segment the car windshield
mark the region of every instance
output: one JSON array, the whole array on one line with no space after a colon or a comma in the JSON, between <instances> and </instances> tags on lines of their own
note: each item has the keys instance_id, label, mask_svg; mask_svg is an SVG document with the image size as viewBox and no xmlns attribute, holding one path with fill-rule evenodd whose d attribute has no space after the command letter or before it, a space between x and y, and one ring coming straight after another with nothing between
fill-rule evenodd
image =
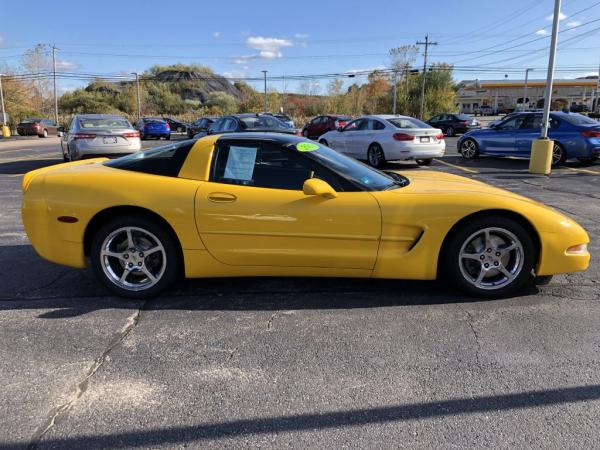
<instances>
[{"instance_id":1,"label":"car windshield","mask_svg":"<svg viewBox=\"0 0 600 450\"><path fill-rule=\"evenodd\" d=\"M600 125L598 121L583 115L575 113L566 114L561 116L562 119L569 123L573 125Z\"/></svg>"},{"instance_id":2,"label":"car windshield","mask_svg":"<svg viewBox=\"0 0 600 450\"><path fill-rule=\"evenodd\" d=\"M142 120L144 121L142 122L147 123L155 123L162 124L167 122L161 119L147 118Z\"/></svg>"},{"instance_id":3,"label":"car windshield","mask_svg":"<svg viewBox=\"0 0 600 450\"><path fill-rule=\"evenodd\" d=\"M403 187L409 184L408 179L397 174L388 174L377 170L354 159L341 154L329 148L313 142L305 141L289 144L289 148L301 151L305 156L319 164L328 168L342 177L365 190L372 191L379 191Z\"/></svg>"},{"instance_id":4,"label":"car windshield","mask_svg":"<svg viewBox=\"0 0 600 450\"><path fill-rule=\"evenodd\" d=\"M80 118L79 123L81 128L112 128L110 129L119 128L131 128L131 125L125 119L119 118Z\"/></svg>"},{"instance_id":5,"label":"car windshield","mask_svg":"<svg viewBox=\"0 0 600 450\"><path fill-rule=\"evenodd\" d=\"M42 119L24 119L21 123L25 124L30 123L37 123L41 122Z\"/></svg>"},{"instance_id":6,"label":"car windshield","mask_svg":"<svg viewBox=\"0 0 600 450\"><path fill-rule=\"evenodd\" d=\"M432 128L431 126L417 119L408 117L398 118L387 119L387 121L397 128L403 128L401 129L410 128Z\"/></svg>"},{"instance_id":7,"label":"car windshield","mask_svg":"<svg viewBox=\"0 0 600 450\"><path fill-rule=\"evenodd\" d=\"M239 119L242 124L242 128L246 130L264 130L283 129L287 130L289 129L284 123L273 117L269 116L252 116L250 117L240 117Z\"/></svg>"}]
</instances>

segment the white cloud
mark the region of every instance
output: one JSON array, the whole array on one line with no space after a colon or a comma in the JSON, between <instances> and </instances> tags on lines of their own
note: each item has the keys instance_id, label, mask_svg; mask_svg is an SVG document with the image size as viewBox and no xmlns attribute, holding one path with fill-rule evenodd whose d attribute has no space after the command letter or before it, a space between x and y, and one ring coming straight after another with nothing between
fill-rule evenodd
<instances>
[{"instance_id":1,"label":"white cloud","mask_svg":"<svg viewBox=\"0 0 600 450\"><path fill-rule=\"evenodd\" d=\"M219 38L221 33L218 31L216 31L212 33L212 37L216 39Z\"/></svg>"},{"instance_id":2,"label":"white cloud","mask_svg":"<svg viewBox=\"0 0 600 450\"><path fill-rule=\"evenodd\" d=\"M567 23L568 28L569 27L576 27L582 24L582 22L578 21L571 21Z\"/></svg>"},{"instance_id":3,"label":"white cloud","mask_svg":"<svg viewBox=\"0 0 600 450\"><path fill-rule=\"evenodd\" d=\"M535 32L536 35L541 36L545 36L549 35L549 33L548 31L544 29L540 29Z\"/></svg>"},{"instance_id":4,"label":"white cloud","mask_svg":"<svg viewBox=\"0 0 600 450\"><path fill-rule=\"evenodd\" d=\"M297 33L293 36L297 39L305 39L309 37L309 36L310 35L301 33Z\"/></svg>"},{"instance_id":5,"label":"white cloud","mask_svg":"<svg viewBox=\"0 0 600 450\"><path fill-rule=\"evenodd\" d=\"M568 16L566 15L561 11L559 14L559 20L565 20ZM546 20L551 21L553 20L553 13L552 15L546 16Z\"/></svg>"},{"instance_id":6,"label":"white cloud","mask_svg":"<svg viewBox=\"0 0 600 450\"><path fill-rule=\"evenodd\" d=\"M255 36L251 36L246 39L246 45L251 48L259 51L257 57L265 59L272 59L281 58L283 55L281 51L282 47L291 47L294 45L292 41L287 39L269 37Z\"/></svg>"},{"instance_id":7,"label":"white cloud","mask_svg":"<svg viewBox=\"0 0 600 450\"><path fill-rule=\"evenodd\" d=\"M371 72L377 70L382 70L386 69L386 66L382 65L372 67L368 68L364 68L352 69L345 72L343 73L346 75L353 75L358 73Z\"/></svg>"},{"instance_id":8,"label":"white cloud","mask_svg":"<svg viewBox=\"0 0 600 450\"><path fill-rule=\"evenodd\" d=\"M223 77L230 79L242 78L245 76L245 72L239 71L234 71L226 71L222 73Z\"/></svg>"},{"instance_id":9,"label":"white cloud","mask_svg":"<svg viewBox=\"0 0 600 450\"><path fill-rule=\"evenodd\" d=\"M65 70L74 70L79 68L80 66L77 64L69 61L63 60L58 60L56 63L56 68L60 70L60 69Z\"/></svg>"}]
</instances>

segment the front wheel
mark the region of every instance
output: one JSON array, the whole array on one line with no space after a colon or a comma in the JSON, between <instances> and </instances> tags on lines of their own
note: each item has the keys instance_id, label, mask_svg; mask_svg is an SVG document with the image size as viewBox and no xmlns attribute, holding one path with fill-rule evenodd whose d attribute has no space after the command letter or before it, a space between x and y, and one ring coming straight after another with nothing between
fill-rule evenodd
<instances>
[{"instance_id":1,"label":"front wheel","mask_svg":"<svg viewBox=\"0 0 600 450\"><path fill-rule=\"evenodd\" d=\"M479 155L479 151L477 143L472 139L465 139L460 146L460 152L463 158L468 159L476 159Z\"/></svg>"},{"instance_id":2,"label":"front wheel","mask_svg":"<svg viewBox=\"0 0 600 450\"><path fill-rule=\"evenodd\" d=\"M180 260L177 243L168 231L158 223L141 216L132 215L115 219L103 225L93 238L90 255L92 267L96 275L106 287L120 297L137 298L149 298L155 296L171 285L177 278L180 272Z\"/></svg>"},{"instance_id":3,"label":"front wheel","mask_svg":"<svg viewBox=\"0 0 600 450\"><path fill-rule=\"evenodd\" d=\"M415 160L416 162L419 166L427 166L431 165L433 159L432 158L428 158L426 159L417 159Z\"/></svg>"},{"instance_id":4,"label":"front wheel","mask_svg":"<svg viewBox=\"0 0 600 450\"><path fill-rule=\"evenodd\" d=\"M440 274L461 290L470 295L482 297L498 297L512 294L523 288L532 278L532 271L536 260L535 249L531 236L519 223L511 219L502 217L483 217L467 223L450 236L441 259Z\"/></svg>"},{"instance_id":5,"label":"front wheel","mask_svg":"<svg viewBox=\"0 0 600 450\"><path fill-rule=\"evenodd\" d=\"M367 154L367 158L370 165L377 168L381 167L385 162L385 157L382 147L377 144L372 144L369 148Z\"/></svg>"},{"instance_id":6,"label":"front wheel","mask_svg":"<svg viewBox=\"0 0 600 450\"><path fill-rule=\"evenodd\" d=\"M552 165L555 166L562 165L566 161L567 157L566 153L564 149L559 143L555 142L554 143L553 148L552 161Z\"/></svg>"},{"instance_id":7,"label":"front wheel","mask_svg":"<svg viewBox=\"0 0 600 450\"><path fill-rule=\"evenodd\" d=\"M454 136L455 132L454 128L452 126L448 126L450 127L447 127L445 132L445 136L450 137Z\"/></svg>"}]
</instances>

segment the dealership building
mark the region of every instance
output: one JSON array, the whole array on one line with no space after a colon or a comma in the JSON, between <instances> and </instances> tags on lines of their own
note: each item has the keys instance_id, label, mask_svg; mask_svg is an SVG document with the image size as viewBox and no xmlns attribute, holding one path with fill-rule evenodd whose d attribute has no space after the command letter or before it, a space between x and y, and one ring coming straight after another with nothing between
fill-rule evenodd
<instances>
[{"instance_id":1,"label":"dealership building","mask_svg":"<svg viewBox=\"0 0 600 450\"><path fill-rule=\"evenodd\" d=\"M546 80L532 79L525 84L525 80L515 80L503 79L501 80L466 80L460 82L457 94L457 107L460 112L467 113L473 113L475 109L484 106L489 106L499 112L507 112L517 109L525 109L542 108ZM570 79L555 79L553 83L552 104L552 109L561 109L568 107L578 111L594 110L598 102L597 98L598 92L598 76Z\"/></svg>"}]
</instances>

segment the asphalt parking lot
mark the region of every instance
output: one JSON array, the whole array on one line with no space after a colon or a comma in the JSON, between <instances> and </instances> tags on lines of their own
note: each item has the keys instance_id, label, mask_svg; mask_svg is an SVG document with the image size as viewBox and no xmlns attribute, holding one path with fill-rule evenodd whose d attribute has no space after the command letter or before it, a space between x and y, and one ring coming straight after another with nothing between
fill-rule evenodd
<instances>
[{"instance_id":1,"label":"asphalt parking lot","mask_svg":"<svg viewBox=\"0 0 600 450\"><path fill-rule=\"evenodd\" d=\"M170 294L150 301L125 301L110 296L88 271L58 267L39 258L29 244L20 220L20 185L23 172L62 161L58 139L21 138L0 143L0 448L211 448L215 447L316 448L490 448L600 448L600 264L600 164L588 166L570 162L547 177L529 174L527 160L486 158L465 163L456 153L455 137L448 139L448 154L426 170L446 171L486 181L544 202L572 216L589 231L593 260L587 272L555 277L549 285L533 288L522 296L483 302L464 297L440 283L335 279L214 279L189 281ZM424 170L411 163L389 163L388 167L407 171ZM155 141L145 141L145 147L159 144Z\"/></svg>"}]
</instances>

